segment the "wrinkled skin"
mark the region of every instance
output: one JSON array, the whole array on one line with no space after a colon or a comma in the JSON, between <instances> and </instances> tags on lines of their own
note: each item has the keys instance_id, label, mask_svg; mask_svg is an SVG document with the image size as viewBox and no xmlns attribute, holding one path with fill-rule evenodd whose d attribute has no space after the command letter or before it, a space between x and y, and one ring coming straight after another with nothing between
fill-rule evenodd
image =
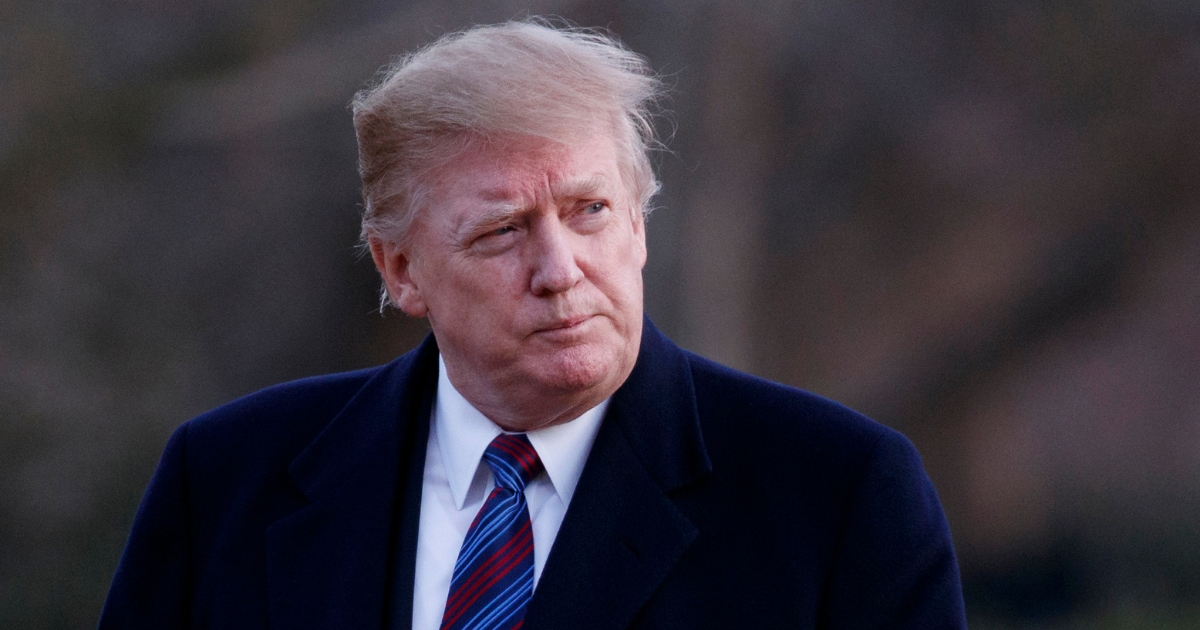
<instances>
[{"instance_id":1,"label":"wrinkled skin","mask_svg":"<svg viewBox=\"0 0 1200 630\"><path fill-rule=\"evenodd\" d=\"M395 304L412 317L428 317L455 388L484 414L506 430L527 431L571 420L611 395L626 380L636 360L642 329L643 289L641 272L646 260L645 223L621 178L616 148L610 136L598 132L566 145L529 137L467 143L466 149L432 174L432 191L424 210L415 220L407 249L375 238L370 241L372 253Z\"/></svg>"}]
</instances>

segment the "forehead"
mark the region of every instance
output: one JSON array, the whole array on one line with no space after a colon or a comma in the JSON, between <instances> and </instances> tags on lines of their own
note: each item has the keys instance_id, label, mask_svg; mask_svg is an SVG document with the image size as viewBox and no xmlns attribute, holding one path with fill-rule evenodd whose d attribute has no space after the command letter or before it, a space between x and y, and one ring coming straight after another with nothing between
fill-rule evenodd
<instances>
[{"instance_id":1,"label":"forehead","mask_svg":"<svg viewBox=\"0 0 1200 630\"><path fill-rule=\"evenodd\" d=\"M594 192L616 194L621 183L615 143L609 135L597 133L575 137L563 142L557 142L536 137L524 136L485 140L476 138L466 142L453 158L434 171L432 180L434 201L447 201L449 197L467 196L485 201L525 200L548 192L557 197L584 193L586 189L602 188Z\"/></svg>"}]
</instances>

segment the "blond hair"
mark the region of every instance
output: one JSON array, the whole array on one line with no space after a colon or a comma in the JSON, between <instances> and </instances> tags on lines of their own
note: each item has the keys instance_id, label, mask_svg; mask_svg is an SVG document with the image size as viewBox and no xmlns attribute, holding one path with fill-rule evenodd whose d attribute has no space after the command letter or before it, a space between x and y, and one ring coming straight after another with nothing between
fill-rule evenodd
<instances>
[{"instance_id":1,"label":"blond hair","mask_svg":"<svg viewBox=\"0 0 1200 630\"><path fill-rule=\"evenodd\" d=\"M648 155L655 142L650 115L663 87L644 59L608 35L595 30L556 27L541 18L475 27L450 34L394 63L374 86L357 93L351 105L359 149L359 165L364 203L362 234L364 243L371 237L405 245L412 223L429 191L425 175L445 162L472 136L530 135L565 144L586 130L609 129L617 143L622 177L635 209L645 214L658 186Z\"/></svg>"}]
</instances>

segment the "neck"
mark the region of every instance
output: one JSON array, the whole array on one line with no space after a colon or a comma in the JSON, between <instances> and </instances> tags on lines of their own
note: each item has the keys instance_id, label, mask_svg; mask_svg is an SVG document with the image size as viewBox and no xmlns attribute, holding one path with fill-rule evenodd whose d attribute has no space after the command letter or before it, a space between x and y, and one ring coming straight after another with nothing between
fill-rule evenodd
<instances>
[{"instance_id":1,"label":"neck","mask_svg":"<svg viewBox=\"0 0 1200 630\"><path fill-rule=\"evenodd\" d=\"M459 378L451 366L442 357L442 367L451 387L478 411L503 430L510 432L527 432L562 424L576 419L611 396L627 377L633 365L617 374L611 374L600 382L589 387L566 390L537 390L512 386L505 386L470 378Z\"/></svg>"}]
</instances>

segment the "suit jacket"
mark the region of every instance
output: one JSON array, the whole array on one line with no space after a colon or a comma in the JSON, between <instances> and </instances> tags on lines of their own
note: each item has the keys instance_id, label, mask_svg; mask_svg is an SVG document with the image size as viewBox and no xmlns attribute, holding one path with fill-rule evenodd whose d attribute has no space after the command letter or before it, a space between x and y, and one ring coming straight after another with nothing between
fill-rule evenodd
<instances>
[{"instance_id":1,"label":"suit jacket","mask_svg":"<svg viewBox=\"0 0 1200 630\"><path fill-rule=\"evenodd\" d=\"M962 628L965 624L958 571L943 510L912 446L903 436L831 401L731 370L676 347L646 321L637 366L612 399L526 616L524 628L616 629L621 628ZM401 628L410 625L422 469L437 377L436 344L431 335L420 347L383 367L280 384L219 408L181 425L172 435L141 505L102 614L101 628Z\"/></svg>"}]
</instances>

